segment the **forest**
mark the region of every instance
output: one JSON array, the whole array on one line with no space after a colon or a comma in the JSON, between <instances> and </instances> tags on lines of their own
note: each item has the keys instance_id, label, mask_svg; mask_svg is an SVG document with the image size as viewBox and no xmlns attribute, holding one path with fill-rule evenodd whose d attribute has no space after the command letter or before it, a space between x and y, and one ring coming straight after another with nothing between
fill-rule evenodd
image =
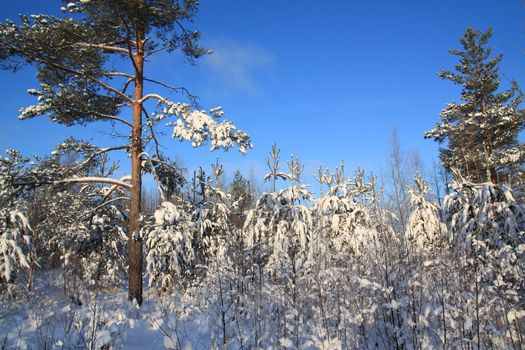
<instances>
[{"instance_id":1,"label":"forest","mask_svg":"<svg viewBox=\"0 0 525 350\"><path fill-rule=\"evenodd\" d=\"M21 69L30 69L39 87L27 90L35 104L21 107L18 118L31 127L31 120L41 118L66 126L104 125L120 134L112 145L100 145L74 135L64 140L49 154L27 155L16 149L1 150L0 161L0 348L7 349L521 349L525 347L525 163L523 93L518 83L499 74L505 57L491 49L493 30L466 26L456 47L450 50L456 66L438 72L440 79L459 88L456 101L446 101L433 128L421 131L421 136L439 145L439 158L431 173L424 171L416 158L409 167L395 131L392 137L388 170L384 175L350 167L343 161L331 169L319 165L317 173L309 174L299 156L282 157L278 139L268 150L263 178L237 170L228 178L220 161L190 170L162 144L175 141L215 151L228 150L248 155L256 145L249 133L241 130L243 119L233 124L220 107L206 109L195 95L166 74L164 82L147 76L157 54L180 55L189 65L214 52L200 43L201 33L193 29L199 3L193 0L82 0L57 3L61 15L26 15L0 22L0 67L17 75Z\"/></svg>"}]
</instances>

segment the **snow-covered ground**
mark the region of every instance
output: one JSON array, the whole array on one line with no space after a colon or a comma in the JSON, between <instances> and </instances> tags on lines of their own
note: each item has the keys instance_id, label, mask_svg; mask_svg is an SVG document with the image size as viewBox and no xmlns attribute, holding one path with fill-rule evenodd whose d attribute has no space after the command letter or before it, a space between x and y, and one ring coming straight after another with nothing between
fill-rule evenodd
<instances>
[{"instance_id":1,"label":"snow-covered ground","mask_svg":"<svg viewBox=\"0 0 525 350\"><path fill-rule=\"evenodd\" d=\"M4 298L0 303L0 332L2 349L127 349L133 350L156 349L212 349L214 340L206 313L199 309L197 305L190 307L179 296L161 297L150 295L146 289L144 304L140 308L128 301L125 289L117 290L79 292L80 303L68 298L60 286L61 276L55 272L40 275L37 279L35 291L22 298L14 300Z\"/></svg>"}]
</instances>

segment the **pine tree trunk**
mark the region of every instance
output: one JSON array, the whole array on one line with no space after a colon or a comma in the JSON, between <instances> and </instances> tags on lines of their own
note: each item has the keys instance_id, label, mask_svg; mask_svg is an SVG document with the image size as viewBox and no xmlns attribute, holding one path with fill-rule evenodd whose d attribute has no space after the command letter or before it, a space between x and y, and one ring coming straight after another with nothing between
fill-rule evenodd
<instances>
[{"instance_id":1,"label":"pine tree trunk","mask_svg":"<svg viewBox=\"0 0 525 350\"><path fill-rule=\"evenodd\" d=\"M143 96L143 70L144 60L143 39L144 37L143 30L137 30L136 51L134 56L136 75L134 94L134 101L132 105L133 124L132 133L131 150L132 172L130 202L129 232L128 243L129 264L128 273L128 296L131 301L136 300L140 306L142 303L142 241L140 235L141 190L141 162L140 158L142 150L142 103L140 101Z\"/></svg>"},{"instance_id":2,"label":"pine tree trunk","mask_svg":"<svg viewBox=\"0 0 525 350\"><path fill-rule=\"evenodd\" d=\"M491 182L495 184L498 184L496 170L492 163L493 153L493 143L490 133L486 137L486 160L485 158L486 164L486 182ZM486 123L489 125L490 121L487 114L486 100L485 96L482 96L482 111L483 115L486 119Z\"/></svg>"}]
</instances>

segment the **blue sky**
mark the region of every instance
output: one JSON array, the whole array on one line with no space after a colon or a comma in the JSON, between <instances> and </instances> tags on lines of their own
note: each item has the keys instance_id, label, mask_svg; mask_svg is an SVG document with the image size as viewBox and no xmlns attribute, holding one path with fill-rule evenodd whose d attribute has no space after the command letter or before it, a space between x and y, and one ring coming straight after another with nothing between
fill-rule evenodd
<instances>
[{"instance_id":1,"label":"blue sky","mask_svg":"<svg viewBox=\"0 0 525 350\"><path fill-rule=\"evenodd\" d=\"M252 166L260 176L265 172L264 160L273 142L277 142L284 158L294 153L306 164L305 174L307 182L319 164L333 168L344 158L349 169L361 168L378 173L387 166L392 127L398 128L402 149L406 152L419 151L427 168L437 156L437 146L433 141L423 139L423 134L439 120L439 113L446 103L458 100L460 90L449 82L440 80L436 75L440 68L452 69L457 60L447 50L459 47L459 39L469 25L484 30L492 26L495 32L490 44L495 53L505 54L500 70L503 75L515 79L525 89L525 9L522 0L371 1L270 0L262 1L201 1L200 9L191 28L202 31L202 44L215 52L199 61L197 67L186 64L180 55L161 55L146 65L146 75L173 85L182 85L198 96L203 107L223 106L226 117L251 134L255 148L245 158L234 150L210 153L207 148L195 149L167 137L163 138L166 155L182 157L187 168L210 165L218 156L230 175L236 168L246 171ZM16 148L27 154L47 154L64 138L71 135L102 145L118 143L107 136L108 126L103 124L68 128L56 125L43 118L26 121L17 120L18 109L32 103L34 99L26 94L26 89L37 87L32 67L16 73L0 72L0 109L3 121L0 130L0 149ZM19 0L3 4L0 18L16 18L17 14L57 12L60 2ZM127 161L122 159L122 171L126 171ZM170 98L175 100L179 97L171 93ZM149 86L151 93L159 89ZM503 86L509 86L504 78Z\"/></svg>"}]
</instances>

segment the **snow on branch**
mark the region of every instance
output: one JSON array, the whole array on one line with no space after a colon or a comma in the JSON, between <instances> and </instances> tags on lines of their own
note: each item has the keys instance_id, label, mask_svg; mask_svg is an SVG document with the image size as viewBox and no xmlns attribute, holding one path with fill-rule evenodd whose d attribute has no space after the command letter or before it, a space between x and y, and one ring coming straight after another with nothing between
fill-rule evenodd
<instances>
[{"instance_id":1,"label":"snow on branch","mask_svg":"<svg viewBox=\"0 0 525 350\"><path fill-rule=\"evenodd\" d=\"M125 200L130 200L130 198L128 197L117 197L107 201L103 201L101 204L90 210L84 213L77 218L80 219L88 215L93 213L106 206L115 202L117 202Z\"/></svg>"},{"instance_id":2,"label":"snow on branch","mask_svg":"<svg viewBox=\"0 0 525 350\"><path fill-rule=\"evenodd\" d=\"M64 179L56 181L54 183L104 183L111 184L129 189L133 186L123 181L129 181L131 177L127 176L121 179L117 179L101 177L83 177Z\"/></svg>"},{"instance_id":3,"label":"snow on branch","mask_svg":"<svg viewBox=\"0 0 525 350\"><path fill-rule=\"evenodd\" d=\"M128 49L116 46L103 44L96 44L80 42L76 43L72 46L86 47L91 48L96 48L101 49L107 51L111 51L120 52L128 54L129 50Z\"/></svg>"},{"instance_id":4,"label":"snow on branch","mask_svg":"<svg viewBox=\"0 0 525 350\"><path fill-rule=\"evenodd\" d=\"M161 113L155 115L155 120L158 121L170 116L174 116L178 118L176 122L166 124L169 126L174 126L173 137L183 141L191 141L194 147L200 147L209 141L211 144L211 151L221 148L227 150L237 145L241 154L246 154L248 149L253 147L248 134L241 130L237 130L236 126L231 122L227 120L219 120L223 115L222 107L211 109L209 113L203 110L192 110L189 104L181 103L174 103L163 99L161 103L166 106Z\"/></svg>"},{"instance_id":5,"label":"snow on branch","mask_svg":"<svg viewBox=\"0 0 525 350\"><path fill-rule=\"evenodd\" d=\"M147 94L141 99L136 102L138 103L142 103L150 99L156 99L160 102L158 103L164 103L169 104L170 102L161 96L157 94Z\"/></svg>"},{"instance_id":6,"label":"snow on branch","mask_svg":"<svg viewBox=\"0 0 525 350\"><path fill-rule=\"evenodd\" d=\"M0 208L0 277L9 282L21 267L29 267L30 258L27 253L27 247L31 245L31 238L29 233L32 231L26 216L16 209L12 210L5 208Z\"/></svg>"},{"instance_id":7,"label":"snow on branch","mask_svg":"<svg viewBox=\"0 0 525 350\"><path fill-rule=\"evenodd\" d=\"M87 142L81 141L72 138L65 140L62 144L57 145L56 149L51 152L52 155L59 156L64 155L71 151L83 154L86 159L74 165L75 168L80 168L84 167L94 160L97 157L106 153L119 150L125 150L129 149L129 145L123 145L101 148L93 145Z\"/></svg>"}]
</instances>

